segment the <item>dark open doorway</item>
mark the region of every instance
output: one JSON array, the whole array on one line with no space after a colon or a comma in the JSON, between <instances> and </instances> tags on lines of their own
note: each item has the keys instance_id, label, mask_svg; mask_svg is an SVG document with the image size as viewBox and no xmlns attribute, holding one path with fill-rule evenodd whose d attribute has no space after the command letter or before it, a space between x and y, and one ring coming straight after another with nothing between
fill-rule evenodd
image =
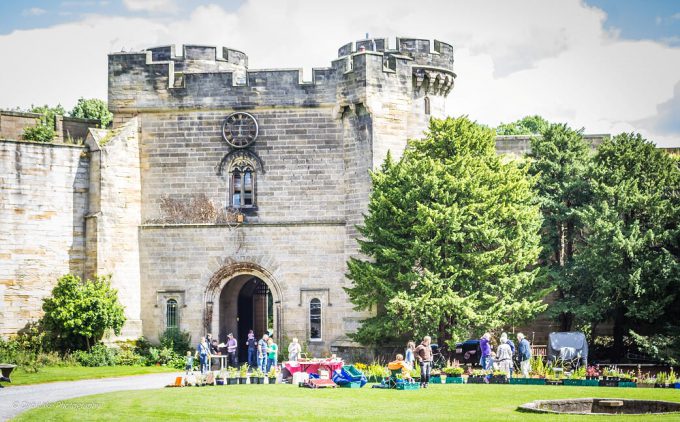
<instances>
[{"instance_id":1,"label":"dark open doorway","mask_svg":"<svg viewBox=\"0 0 680 422\"><path fill-rule=\"evenodd\" d=\"M273 300L272 295L266 283L259 278L250 276L246 278L242 276L229 282L222 292L220 298L220 337L224 339L229 332L233 333L239 344L238 360L240 364L247 362L247 337L249 330L253 330L257 340L270 328L273 328Z\"/></svg>"}]
</instances>

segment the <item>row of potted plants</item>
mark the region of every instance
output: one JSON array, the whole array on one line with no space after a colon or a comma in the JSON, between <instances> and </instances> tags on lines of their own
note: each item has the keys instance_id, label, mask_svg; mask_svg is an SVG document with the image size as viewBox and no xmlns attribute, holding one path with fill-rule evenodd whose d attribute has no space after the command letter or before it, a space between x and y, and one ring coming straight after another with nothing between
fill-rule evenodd
<instances>
[{"instance_id":1,"label":"row of potted plants","mask_svg":"<svg viewBox=\"0 0 680 422\"><path fill-rule=\"evenodd\" d=\"M226 385L247 384L250 378L250 384L265 384L264 378L267 377L270 384L275 384L277 375L276 368L273 366L267 374L259 369L255 369L248 375L248 365L243 364L240 368L232 368L220 370L215 376L215 383L218 385Z\"/></svg>"}]
</instances>

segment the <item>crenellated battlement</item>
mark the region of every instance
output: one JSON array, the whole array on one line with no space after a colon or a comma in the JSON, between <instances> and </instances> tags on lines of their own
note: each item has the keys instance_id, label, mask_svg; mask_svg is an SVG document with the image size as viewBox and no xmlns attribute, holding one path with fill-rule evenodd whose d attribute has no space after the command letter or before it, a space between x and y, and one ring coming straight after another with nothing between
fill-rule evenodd
<instances>
[{"instance_id":1,"label":"crenellated battlement","mask_svg":"<svg viewBox=\"0 0 680 422\"><path fill-rule=\"evenodd\" d=\"M427 39L405 38L396 38L395 49L390 49L388 38L373 38L351 42L342 46L338 50L338 57L342 57L361 52L368 51L383 53L386 56L402 55L412 58L417 65L439 67L453 71L454 58L452 45L436 40L432 43Z\"/></svg>"},{"instance_id":2,"label":"crenellated battlement","mask_svg":"<svg viewBox=\"0 0 680 422\"><path fill-rule=\"evenodd\" d=\"M302 69L276 69L248 70L248 56L241 51L224 47L193 45L183 45L178 55L174 45L153 47L139 52L124 52L109 54L109 108L117 113L122 111L199 108L249 108L261 106L306 106L335 105L339 96L352 97L348 90L363 90L371 80L403 85L407 78L413 81L411 89L418 91L425 86L425 94L446 96L453 85L453 46L434 40L434 51L429 40L406 38L397 38L395 50L390 49L387 39L376 38L349 43L339 49L339 58L331 62L331 68L313 68L311 81L302 81Z\"/></svg>"}]
</instances>

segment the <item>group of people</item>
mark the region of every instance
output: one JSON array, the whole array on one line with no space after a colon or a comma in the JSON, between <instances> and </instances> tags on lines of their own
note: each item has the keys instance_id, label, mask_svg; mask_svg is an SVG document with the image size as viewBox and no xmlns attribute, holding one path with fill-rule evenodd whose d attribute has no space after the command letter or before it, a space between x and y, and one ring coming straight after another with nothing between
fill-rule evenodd
<instances>
[{"instance_id":1,"label":"group of people","mask_svg":"<svg viewBox=\"0 0 680 422\"><path fill-rule=\"evenodd\" d=\"M220 344L209 334L201 340L196 349L195 356L189 350L187 353L186 368L189 372L193 366L193 361L194 357L199 360L201 374L209 371L212 356L225 352L227 356L227 367L238 367L238 342L232 333L228 333L226 344ZM267 332L257 341L253 330L249 330L246 341L248 366L251 368L257 368L264 372L269 372L272 367L277 367L278 363L278 346L274 341L271 331ZM288 357L290 361L297 361L300 357L302 351L302 347L297 338L294 338L288 347Z\"/></svg>"},{"instance_id":2,"label":"group of people","mask_svg":"<svg viewBox=\"0 0 680 422\"><path fill-rule=\"evenodd\" d=\"M401 370L403 379L412 382L413 380L410 373L414 366L416 360L418 361L421 373L420 384L421 388L427 388L429 384L433 355L430 336L425 336L422 341L417 347L413 341L408 342L405 352L405 356L401 354L396 354L396 359L388 364L388 369L393 370Z\"/></svg>"},{"instance_id":3,"label":"group of people","mask_svg":"<svg viewBox=\"0 0 680 422\"><path fill-rule=\"evenodd\" d=\"M491 342L491 334L487 332L480 339L480 349L481 353L480 360L480 364L484 370L497 369L506 373L509 378L513 376L515 359L519 362L520 370L523 377L528 378L530 369L531 350L530 343L521 332L517 334L518 346L517 350L514 343L505 332L501 334L495 353L492 349Z\"/></svg>"}]
</instances>

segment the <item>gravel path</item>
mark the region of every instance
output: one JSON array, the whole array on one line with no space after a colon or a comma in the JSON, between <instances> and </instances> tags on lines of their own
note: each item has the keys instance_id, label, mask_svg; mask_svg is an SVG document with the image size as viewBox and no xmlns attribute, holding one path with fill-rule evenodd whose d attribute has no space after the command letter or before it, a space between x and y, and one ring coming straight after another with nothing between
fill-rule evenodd
<instances>
[{"instance_id":1,"label":"gravel path","mask_svg":"<svg viewBox=\"0 0 680 422\"><path fill-rule=\"evenodd\" d=\"M49 406L58 401L82 396L126 390L139 390L160 388L173 382L175 377L182 373L170 373L165 373L75 381L55 382L50 383L0 388L0 421L5 421L29 409L41 406Z\"/></svg>"}]
</instances>

